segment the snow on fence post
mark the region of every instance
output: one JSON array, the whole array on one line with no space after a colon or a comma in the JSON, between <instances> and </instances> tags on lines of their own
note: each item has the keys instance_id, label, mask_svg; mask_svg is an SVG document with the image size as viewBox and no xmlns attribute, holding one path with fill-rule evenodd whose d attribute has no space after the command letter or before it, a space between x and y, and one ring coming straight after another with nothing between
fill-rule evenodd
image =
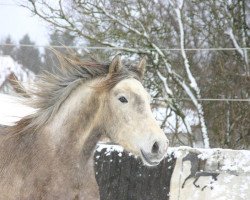
<instances>
[{"instance_id":1,"label":"snow on fence post","mask_svg":"<svg viewBox=\"0 0 250 200\"><path fill-rule=\"evenodd\" d=\"M122 150L119 146L113 145L107 145L101 144L97 149L94 156L95 167L96 175L96 179L99 186L100 200L164 200L168 200L169 198L170 181L174 167L175 159L172 155L168 155L167 158L156 167L147 167L142 164L140 160L136 159L133 155Z\"/></svg>"}]
</instances>

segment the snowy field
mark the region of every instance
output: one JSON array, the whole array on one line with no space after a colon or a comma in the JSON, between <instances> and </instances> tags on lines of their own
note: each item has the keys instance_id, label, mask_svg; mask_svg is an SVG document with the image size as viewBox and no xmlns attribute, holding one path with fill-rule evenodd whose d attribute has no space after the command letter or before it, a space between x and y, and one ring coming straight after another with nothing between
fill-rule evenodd
<instances>
[{"instance_id":1,"label":"snowy field","mask_svg":"<svg viewBox=\"0 0 250 200\"><path fill-rule=\"evenodd\" d=\"M33 72L32 72L26 68L19 64L10 57L12 56L0 56L0 87L12 72L13 73L14 73L18 80L26 87L30 82L30 81L34 80L35 76Z\"/></svg>"},{"instance_id":2,"label":"snowy field","mask_svg":"<svg viewBox=\"0 0 250 200\"><path fill-rule=\"evenodd\" d=\"M21 118L34 112L34 109L24 105L21 103L21 99L16 98L18 97L10 96L11 95L0 94L0 124L3 125L12 125L17 121L21 119Z\"/></svg>"}]
</instances>

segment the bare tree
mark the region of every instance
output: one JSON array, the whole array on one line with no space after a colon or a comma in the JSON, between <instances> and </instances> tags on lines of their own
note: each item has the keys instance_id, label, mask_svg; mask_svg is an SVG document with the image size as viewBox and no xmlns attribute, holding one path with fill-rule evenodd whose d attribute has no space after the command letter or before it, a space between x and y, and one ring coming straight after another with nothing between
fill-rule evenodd
<instances>
[{"instance_id":1,"label":"bare tree","mask_svg":"<svg viewBox=\"0 0 250 200\"><path fill-rule=\"evenodd\" d=\"M203 137L203 142L205 147L214 146L224 146L216 141L222 141L220 133L214 127L224 124L230 121L230 132L237 132L233 115L235 108L231 107L228 116L223 118L221 113L225 114L224 110L216 106L205 103L203 105L197 100L206 95L217 96L216 92L220 92L224 97L229 98L235 96L235 91L230 93L230 88L223 85L219 82L216 82L217 86L214 86L213 79L217 77L225 78L224 81L229 81L221 71L219 75L215 73L217 69L218 63L223 65L223 70L227 70L229 63L235 62L235 66L244 61L247 69L248 61L247 53L238 50L242 48L237 48L238 54L243 55L239 61L232 60L228 52L187 52L184 47L193 48L225 47L236 44L231 38L226 36L225 31L230 27L232 28L237 44L243 46L248 45L248 32L244 21L245 25L238 28L232 22L232 14L228 15L230 8L230 2L221 0L203 1L197 0L193 2L188 1L184 3L180 0L171 2L160 0L151 1L143 0L130 0L126 1L112 0L77 0L65 1L59 0L58 3L49 3L45 0L30 0L24 6L37 15L49 23L58 30L62 32L68 31L73 36L78 38L78 43L83 44L95 45L112 48L118 51L122 51L126 54L131 55L135 54L148 56L149 62L145 84L154 96L156 104L159 101L170 107L182 120L186 127L187 131L188 140L187 144L192 145L195 141L195 137L183 113L183 107L191 107L197 111L200 122L200 130ZM246 5L239 0L235 0L237 5L241 6L242 13L241 19L246 21L244 15ZM243 42L237 41L235 30L240 30L241 34L245 34ZM193 105L181 102L178 97L189 97ZM181 52L167 52L164 48L179 48ZM213 114L216 109L221 111L217 115L220 120L214 120ZM240 118L241 119L247 116L243 113ZM245 95L250 93L244 88ZM164 124L168 116L167 113L163 122ZM246 130L241 138L244 138ZM226 71L227 75L232 72ZM235 81L240 79L235 77ZM226 118L230 120L222 121Z\"/></svg>"}]
</instances>

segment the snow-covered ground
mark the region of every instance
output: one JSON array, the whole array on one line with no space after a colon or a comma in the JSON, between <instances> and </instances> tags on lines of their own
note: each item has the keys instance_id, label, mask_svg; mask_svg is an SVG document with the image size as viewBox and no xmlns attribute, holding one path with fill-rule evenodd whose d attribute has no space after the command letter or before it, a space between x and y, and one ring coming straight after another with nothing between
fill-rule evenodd
<instances>
[{"instance_id":1,"label":"snow-covered ground","mask_svg":"<svg viewBox=\"0 0 250 200\"><path fill-rule=\"evenodd\" d=\"M21 118L34 112L34 109L30 107L26 106L21 103L21 99L19 99L16 97L0 93L0 124L3 125L12 125L17 121L21 119Z\"/></svg>"},{"instance_id":2,"label":"snow-covered ground","mask_svg":"<svg viewBox=\"0 0 250 200\"><path fill-rule=\"evenodd\" d=\"M3 125L12 125L26 115L30 114L35 111L34 110L34 109L29 107L22 104L20 99L17 97L12 96L0 93L0 124ZM23 86L28 87L28 86L32 80L33 81L35 77L34 73L29 70L16 62L9 56L0 56L0 85L1 91L3 88L3 91L8 92L9 88L5 91L4 87L5 83L9 76L13 73L22 84Z\"/></svg>"},{"instance_id":3,"label":"snow-covered ground","mask_svg":"<svg viewBox=\"0 0 250 200\"><path fill-rule=\"evenodd\" d=\"M31 81L34 80L35 76L33 72L32 72L15 61L9 56L0 56L0 87L1 87L11 73L14 73L18 80L25 86Z\"/></svg>"}]
</instances>

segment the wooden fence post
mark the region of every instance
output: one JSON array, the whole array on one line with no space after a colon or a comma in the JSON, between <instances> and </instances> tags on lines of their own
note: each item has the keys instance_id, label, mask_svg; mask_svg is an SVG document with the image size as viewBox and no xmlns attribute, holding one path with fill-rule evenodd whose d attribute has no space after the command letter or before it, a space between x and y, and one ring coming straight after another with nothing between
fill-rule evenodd
<instances>
[{"instance_id":1,"label":"wooden fence post","mask_svg":"<svg viewBox=\"0 0 250 200\"><path fill-rule=\"evenodd\" d=\"M158 166L154 167L148 167L144 166L140 160L135 158L126 152L112 151L107 152L107 148L104 148L99 151L96 151L94 157L96 177L97 182L99 186L100 196L100 200L168 200L169 196L170 184L171 178L175 164L176 158L172 155L167 156Z\"/></svg>"}]
</instances>

